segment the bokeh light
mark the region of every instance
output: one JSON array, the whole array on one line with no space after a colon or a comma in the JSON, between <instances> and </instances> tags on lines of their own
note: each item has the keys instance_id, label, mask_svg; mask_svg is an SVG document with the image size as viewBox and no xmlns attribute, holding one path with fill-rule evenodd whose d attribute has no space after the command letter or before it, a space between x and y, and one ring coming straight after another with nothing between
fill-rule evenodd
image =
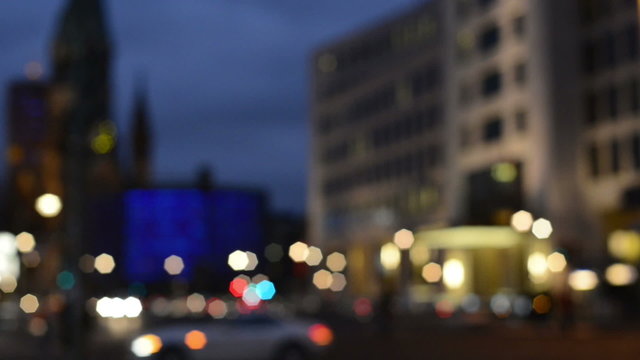
<instances>
[{"instance_id":1,"label":"bokeh light","mask_svg":"<svg viewBox=\"0 0 640 360\"><path fill-rule=\"evenodd\" d=\"M463 301L461 303L461 307L465 312L470 313L476 313L481 310L482 303L481 299L478 295L471 293L464 297Z\"/></svg>"},{"instance_id":2,"label":"bokeh light","mask_svg":"<svg viewBox=\"0 0 640 360\"><path fill-rule=\"evenodd\" d=\"M463 263L457 259L448 259L444 264L442 272L443 281L446 286L451 289L456 289L461 288L464 283L465 279L465 271Z\"/></svg>"},{"instance_id":3,"label":"bokeh light","mask_svg":"<svg viewBox=\"0 0 640 360\"><path fill-rule=\"evenodd\" d=\"M320 264L323 258L322 250L314 246L309 246L311 247L308 247L305 259L305 263L310 266L316 266Z\"/></svg>"},{"instance_id":4,"label":"bokeh light","mask_svg":"<svg viewBox=\"0 0 640 360\"><path fill-rule=\"evenodd\" d=\"M113 257L109 254L103 253L95 258L95 262L94 266L97 271L101 274L107 274L111 273L114 269L116 265Z\"/></svg>"},{"instance_id":5,"label":"bokeh light","mask_svg":"<svg viewBox=\"0 0 640 360\"><path fill-rule=\"evenodd\" d=\"M191 350L200 350L204 348L207 344L207 338L205 334L201 331L197 330L192 330L185 335L184 342L187 347Z\"/></svg>"},{"instance_id":6,"label":"bokeh light","mask_svg":"<svg viewBox=\"0 0 640 360\"><path fill-rule=\"evenodd\" d=\"M401 253L399 249L394 243L390 242L385 244L381 247L380 254L380 262L384 269L389 271L397 269L401 261Z\"/></svg>"},{"instance_id":7,"label":"bokeh light","mask_svg":"<svg viewBox=\"0 0 640 360\"><path fill-rule=\"evenodd\" d=\"M523 295L518 295L513 302L513 313L520 317L528 317L531 313L532 307L532 303L531 299L527 296Z\"/></svg>"},{"instance_id":8,"label":"bokeh light","mask_svg":"<svg viewBox=\"0 0 640 360\"><path fill-rule=\"evenodd\" d=\"M597 274L591 270L582 269L580 270L575 270L569 274L568 281L569 285L573 290L580 291L588 291L592 290L597 286L599 282Z\"/></svg>"},{"instance_id":9,"label":"bokeh light","mask_svg":"<svg viewBox=\"0 0 640 360\"><path fill-rule=\"evenodd\" d=\"M48 193L40 196L36 199L35 206L36 211L43 217L47 218L51 218L57 216L61 212L62 208L62 202L59 196L52 194Z\"/></svg>"},{"instance_id":10,"label":"bokeh light","mask_svg":"<svg viewBox=\"0 0 640 360\"><path fill-rule=\"evenodd\" d=\"M507 162L501 162L493 165L491 174L494 180L498 182L505 183L510 183L514 181L518 176L518 172L517 168L514 164Z\"/></svg>"},{"instance_id":11,"label":"bokeh light","mask_svg":"<svg viewBox=\"0 0 640 360\"><path fill-rule=\"evenodd\" d=\"M90 273L94 271L95 269L95 257L92 257L94 256L88 254L84 254L79 258L78 262L78 266L80 270L84 273Z\"/></svg>"},{"instance_id":12,"label":"bokeh light","mask_svg":"<svg viewBox=\"0 0 640 360\"><path fill-rule=\"evenodd\" d=\"M250 281L247 276L241 275L232 280L230 283L229 288L230 293L235 297L238 298L242 297L244 292L250 284Z\"/></svg>"},{"instance_id":13,"label":"bokeh light","mask_svg":"<svg viewBox=\"0 0 640 360\"><path fill-rule=\"evenodd\" d=\"M282 246L276 243L272 243L268 245L265 248L264 254L268 261L273 262L277 262L281 260L284 254L282 247Z\"/></svg>"},{"instance_id":14,"label":"bokeh light","mask_svg":"<svg viewBox=\"0 0 640 360\"><path fill-rule=\"evenodd\" d=\"M171 255L164 260L164 268L166 272L170 275L179 275L183 271L185 266L184 265L183 259L179 256L175 255Z\"/></svg>"},{"instance_id":15,"label":"bokeh light","mask_svg":"<svg viewBox=\"0 0 640 360\"><path fill-rule=\"evenodd\" d=\"M415 240L412 231L405 229L397 231L394 235L393 241L398 248L402 250L406 250L410 248L413 244Z\"/></svg>"},{"instance_id":16,"label":"bokeh light","mask_svg":"<svg viewBox=\"0 0 640 360\"><path fill-rule=\"evenodd\" d=\"M301 263L305 261L308 253L308 245L302 242L296 242L289 247L289 251L288 254L291 259L295 262L297 263Z\"/></svg>"},{"instance_id":17,"label":"bokeh light","mask_svg":"<svg viewBox=\"0 0 640 360\"><path fill-rule=\"evenodd\" d=\"M430 252L428 247L424 244L416 243L411 248L409 253L411 262L416 266L421 266L427 263L430 259Z\"/></svg>"},{"instance_id":18,"label":"bokeh light","mask_svg":"<svg viewBox=\"0 0 640 360\"><path fill-rule=\"evenodd\" d=\"M227 314L228 313L228 309L227 305L223 300L219 299L213 299L208 305L207 311L209 315L216 319L220 319L224 318Z\"/></svg>"},{"instance_id":19,"label":"bokeh light","mask_svg":"<svg viewBox=\"0 0 640 360\"><path fill-rule=\"evenodd\" d=\"M13 293L17 287L17 281L15 277L11 275L3 275L0 279L0 290L1 290L5 293Z\"/></svg>"},{"instance_id":20,"label":"bokeh light","mask_svg":"<svg viewBox=\"0 0 640 360\"><path fill-rule=\"evenodd\" d=\"M541 252L535 252L530 254L527 260L527 267L529 274L529 278L535 283L540 283L546 280L548 274L547 272L548 268L547 263L547 257Z\"/></svg>"},{"instance_id":21,"label":"bokeh light","mask_svg":"<svg viewBox=\"0 0 640 360\"><path fill-rule=\"evenodd\" d=\"M27 78L28 79L34 81L39 79L43 76L44 72L44 71L43 67L41 63L36 61L29 61L24 67L24 73Z\"/></svg>"},{"instance_id":22,"label":"bokeh light","mask_svg":"<svg viewBox=\"0 0 640 360\"><path fill-rule=\"evenodd\" d=\"M440 265L432 262L427 264L422 268L422 272L421 274L424 280L429 283L435 283L439 281L442 277L442 269Z\"/></svg>"},{"instance_id":23,"label":"bokeh light","mask_svg":"<svg viewBox=\"0 0 640 360\"><path fill-rule=\"evenodd\" d=\"M250 282L256 284L258 284L263 281L268 280L269 280L269 277L261 273L259 273L252 277Z\"/></svg>"},{"instance_id":24,"label":"bokeh light","mask_svg":"<svg viewBox=\"0 0 640 360\"><path fill-rule=\"evenodd\" d=\"M444 319L452 317L455 311L455 307L453 303L450 301L446 299L442 299L435 304L435 309L436 315L440 318Z\"/></svg>"},{"instance_id":25,"label":"bokeh light","mask_svg":"<svg viewBox=\"0 0 640 360\"><path fill-rule=\"evenodd\" d=\"M243 271L249 264L250 260L245 251L237 250L233 252L228 256L228 265L235 271Z\"/></svg>"},{"instance_id":26,"label":"bokeh light","mask_svg":"<svg viewBox=\"0 0 640 360\"><path fill-rule=\"evenodd\" d=\"M198 293L193 293L187 297L186 302L187 307L191 313L199 313L203 312L206 306L206 300L203 295L202 295Z\"/></svg>"},{"instance_id":27,"label":"bokeh light","mask_svg":"<svg viewBox=\"0 0 640 360\"><path fill-rule=\"evenodd\" d=\"M347 284L347 281L345 275L341 273L333 273L330 288L330 290L334 292L338 292L343 291Z\"/></svg>"},{"instance_id":28,"label":"bokeh light","mask_svg":"<svg viewBox=\"0 0 640 360\"><path fill-rule=\"evenodd\" d=\"M638 273L635 267L627 264L618 263L610 265L605 272L605 277L608 283L614 286L627 286L633 284L637 279Z\"/></svg>"},{"instance_id":29,"label":"bokeh light","mask_svg":"<svg viewBox=\"0 0 640 360\"><path fill-rule=\"evenodd\" d=\"M46 334L48 330L48 326L46 321L43 318L36 316L30 319L28 323L27 329L30 334L37 337L42 336Z\"/></svg>"},{"instance_id":30,"label":"bokeh light","mask_svg":"<svg viewBox=\"0 0 640 360\"><path fill-rule=\"evenodd\" d=\"M547 265L550 271L556 273L561 272L566 268L567 262L565 257L562 253L556 252L554 252L547 257Z\"/></svg>"},{"instance_id":31,"label":"bokeh light","mask_svg":"<svg viewBox=\"0 0 640 360\"><path fill-rule=\"evenodd\" d=\"M141 313L143 309L140 300L134 297L129 297L125 299L104 297L96 301L96 311L102 318L137 318Z\"/></svg>"},{"instance_id":32,"label":"bokeh light","mask_svg":"<svg viewBox=\"0 0 640 360\"><path fill-rule=\"evenodd\" d=\"M317 288L322 290L329 289L331 286L333 278L331 273L328 271L323 269L314 273L313 278L313 283Z\"/></svg>"},{"instance_id":33,"label":"bokeh light","mask_svg":"<svg viewBox=\"0 0 640 360\"><path fill-rule=\"evenodd\" d=\"M40 263L41 262L41 258L39 252L34 250L30 252L23 255L22 257L22 261L26 268L33 268L37 267Z\"/></svg>"},{"instance_id":34,"label":"bokeh light","mask_svg":"<svg viewBox=\"0 0 640 360\"><path fill-rule=\"evenodd\" d=\"M492 311L497 317L502 318L508 317L511 313L512 309L511 303L508 296L503 294L496 294L491 298L490 303L490 307Z\"/></svg>"},{"instance_id":35,"label":"bokeh light","mask_svg":"<svg viewBox=\"0 0 640 360\"><path fill-rule=\"evenodd\" d=\"M19 305L22 311L29 314L31 313L35 313L37 310L39 306L39 302L37 297L31 294L25 294L20 300L20 305Z\"/></svg>"},{"instance_id":36,"label":"bokeh light","mask_svg":"<svg viewBox=\"0 0 640 360\"><path fill-rule=\"evenodd\" d=\"M242 295L242 299L245 304L250 307L255 307L259 305L261 301L261 299L257 291L256 286L255 284L250 284L245 290Z\"/></svg>"},{"instance_id":37,"label":"bokeh light","mask_svg":"<svg viewBox=\"0 0 640 360\"><path fill-rule=\"evenodd\" d=\"M520 210L512 215L510 223L512 228L517 231L523 233L527 232L531 229L533 222L533 218L532 214L524 210Z\"/></svg>"},{"instance_id":38,"label":"bokeh light","mask_svg":"<svg viewBox=\"0 0 640 360\"><path fill-rule=\"evenodd\" d=\"M538 295L534 298L532 303L532 307L535 312L539 314L546 314L550 312L552 305L551 299L549 296L544 294L539 294L541 295Z\"/></svg>"},{"instance_id":39,"label":"bokeh light","mask_svg":"<svg viewBox=\"0 0 640 360\"><path fill-rule=\"evenodd\" d=\"M261 300L266 301L273 299L276 293L276 290L274 285L271 281L265 280L263 280L256 285L256 291L258 295L258 296Z\"/></svg>"},{"instance_id":40,"label":"bokeh light","mask_svg":"<svg viewBox=\"0 0 640 360\"><path fill-rule=\"evenodd\" d=\"M353 306L354 313L359 317L369 317L373 312L373 305L370 299L362 297L355 300Z\"/></svg>"},{"instance_id":41,"label":"bokeh light","mask_svg":"<svg viewBox=\"0 0 640 360\"><path fill-rule=\"evenodd\" d=\"M131 350L133 354L139 357L147 357L159 352L163 346L161 339L157 336L152 334L148 334L139 337L133 340L131 346Z\"/></svg>"},{"instance_id":42,"label":"bokeh light","mask_svg":"<svg viewBox=\"0 0 640 360\"><path fill-rule=\"evenodd\" d=\"M71 272L67 271L62 271L57 275L56 282L59 288L63 290L68 290L72 289L75 285L76 279L75 281L75 277Z\"/></svg>"},{"instance_id":43,"label":"bokeh light","mask_svg":"<svg viewBox=\"0 0 640 360\"><path fill-rule=\"evenodd\" d=\"M17 250L22 253L27 253L31 252L35 249L36 243L35 239L33 235L27 232L22 232L15 237L16 245Z\"/></svg>"},{"instance_id":44,"label":"bokeh light","mask_svg":"<svg viewBox=\"0 0 640 360\"><path fill-rule=\"evenodd\" d=\"M311 341L315 344L319 346L325 346L329 345L333 342L334 336L332 330L327 326L323 324L315 324L308 328L308 336Z\"/></svg>"},{"instance_id":45,"label":"bokeh light","mask_svg":"<svg viewBox=\"0 0 640 360\"><path fill-rule=\"evenodd\" d=\"M248 260L247 264L244 269L246 271L253 271L257 267L259 262L256 254L252 252L248 251L245 252Z\"/></svg>"},{"instance_id":46,"label":"bokeh light","mask_svg":"<svg viewBox=\"0 0 640 360\"><path fill-rule=\"evenodd\" d=\"M336 252L332 252L326 259L326 264L328 268L329 269L334 272L341 272L346 268L347 262L346 258L342 253Z\"/></svg>"},{"instance_id":47,"label":"bokeh light","mask_svg":"<svg viewBox=\"0 0 640 360\"><path fill-rule=\"evenodd\" d=\"M532 225L531 230L534 236L539 239L546 239L550 237L553 231L552 223L548 220L543 218L538 218L540 219L535 220Z\"/></svg>"},{"instance_id":48,"label":"bokeh light","mask_svg":"<svg viewBox=\"0 0 640 360\"><path fill-rule=\"evenodd\" d=\"M607 247L610 254L615 258L622 260L622 261L634 263L640 260L640 234L634 231L617 230L610 234L607 243Z\"/></svg>"}]
</instances>

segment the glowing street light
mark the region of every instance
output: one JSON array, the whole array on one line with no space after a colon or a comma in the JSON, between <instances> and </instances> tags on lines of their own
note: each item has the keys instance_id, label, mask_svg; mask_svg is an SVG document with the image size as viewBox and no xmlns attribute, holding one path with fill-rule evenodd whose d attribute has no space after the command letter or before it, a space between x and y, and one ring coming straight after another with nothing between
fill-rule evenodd
<instances>
[{"instance_id":1,"label":"glowing street light","mask_svg":"<svg viewBox=\"0 0 640 360\"><path fill-rule=\"evenodd\" d=\"M511 220L511 227L515 230L522 233L528 232L531 228L533 224L533 218L532 214L524 210L520 210L512 215Z\"/></svg>"},{"instance_id":2,"label":"glowing street light","mask_svg":"<svg viewBox=\"0 0 640 360\"><path fill-rule=\"evenodd\" d=\"M380 252L380 263L385 269L389 271L397 269L400 264L401 260L401 253L399 248L393 243L389 242L382 246Z\"/></svg>"},{"instance_id":3,"label":"glowing street light","mask_svg":"<svg viewBox=\"0 0 640 360\"><path fill-rule=\"evenodd\" d=\"M542 218L540 218L533 222L531 230L534 235L539 239L546 239L550 237L553 231L553 228L549 220Z\"/></svg>"},{"instance_id":4,"label":"glowing street light","mask_svg":"<svg viewBox=\"0 0 640 360\"><path fill-rule=\"evenodd\" d=\"M115 263L114 259L111 255L104 253L95 258L95 263L94 265L96 270L101 274L108 274L112 272L115 267Z\"/></svg>"},{"instance_id":5,"label":"glowing street light","mask_svg":"<svg viewBox=\"0 0 640 360\"><path fill-rule=\"evenodd\" d=\"M414 242L414 236L412 232L406 229L402 229L395 233L393 241L401 250L405 250L410 249Z\"/></svg>"},{"instance_id":6,"label":"glowing street light","mask_svg":"<svg viewBox=\"0 0 640 360\"><path fill-rule=\"evenodd\" d=\"M51 218L57 216L62 209L62 202L59 196L52 194L48 193L40 196L36 199L35 206L36 211L43 217L47 218Z\"/></svg>"}]
</instances>

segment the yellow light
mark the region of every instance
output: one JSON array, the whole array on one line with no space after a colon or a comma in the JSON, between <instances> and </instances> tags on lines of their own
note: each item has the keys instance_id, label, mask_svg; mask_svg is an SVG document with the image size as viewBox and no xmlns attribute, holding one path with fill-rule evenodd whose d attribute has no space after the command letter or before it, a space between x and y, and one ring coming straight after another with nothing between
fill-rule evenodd
<instances>
[{"instance_id":1,"label":"yellow light","mask_svg":"<svg viewBox=\"0 0 640 360\"><path fill-rule=\"evenodd\" d=\"M297 263L301 263L305 261L308 254L308 245L304 243L300 242L296 242L290 246L289 251L288 253L290 258L295 262Z\"/></svg>"},{"instance_id":2,"label":"yellow light","mask_svg":"<svg viewBox=\"0 0 640 360\"><path fill-rule=\"evenodd\" d=\"M108 274L112 272L115 267L115 262L112 256L108 254L104 253L95 258L95 262L94 266L97 271L101 274Z\"/></svg>"},{"instance_id":3,"label":"yellow light","mask_svg":"<svg viewBox=\"0 0 640 360\"><path fill-rule=\"evenodd\" d=\"M608 250L611 255L616 258L628 262L637 262L640 258L640 234L633 231L628 231L618 230L611 233L608 239Z\"/></svg>"},{"instance_id":4,"label":"yellow light","mask_svg":"<svg viewBox=\"0 0 640 360\"><path fill-rule=\"evenodd\" d=\"M323 258L322 252L319 248L312 246L307 248L307 253L305 258L305 262L310 266L315 266L319 265Z\"/></svg>"},{"instance_id":5,"label":"yellow light","mask_svg":"<svg viewBox=\"0 0 640 360\"><path fill-rule=\"evenodd\" d=\"M206 301L204 297L204 296L198 293L193 293L187 297L186 304L187 308L193 313L199 313L203 311L205 309L206 305Z\"/></svg>"},{"instance_id":6,"label":"yellow light","mask_svg":"<svg viewBox=\"0 0 640 360\"><path fill-rule=\"evenodd\" d=\"M36 312L39 306L39 303L37 297L31 294L28 294L23 296L20 300L20 308L26 313L32 313Z\"/></svg>"},{"instance_id":7,"label":"yellow light","mask_svg":"<svg viewBox=\"0 0 640 360\"><path fill-rule=\"evenodd\" d=\"M22 253L28 253L33 251L36 245L35 239L33 235L27 232L22 232L16 236L15 240L17 249Z\"/></svg>"},{"instance_id":8,"label":"yellow light","mask_svg":"<svg viewBox=\"0 0 640 360\"><path fill-rule=\"evenodd\" d=\"M531 231L538 239L544 239L549 238L553 231L553 228L549 220L543 218L539 218L533 223Z\"/></svg>"},{"instance_id":9,"label":"yellow light","mask_svg":"<svg viewBox=\"0 0 640 360\"><path fill-rule=\"evenodd\" d=\"M496 164L492 167L492 176L495 181L503 183L508 183L512 182L516 179L518 175L518 171L515 165L511 163L505 162L500 163Z\"/></svg>"},{"instance_id":10,"label":"yellow light","mask_svg":"<svg viewBox=\"0 0 640 360\"><path fill-rule=\"evenodd\" d=\"M97 154L102 155L107 154L113 150L115 146L115 139L112 135L101 133L93 138L91 145L92 150Z\"/></svg>"},{"instance_id":11,"label":"yellow light","mask_svg":"<svg viewBox=\"0 0 640 360\"><path fill-rule=\"evenodd\" d=\"M605 275L606 280L613 286L625 286L629 285L633 283L637 280L638 274L636 268L630 265L618 263L610 265L606 270Z\"/></svg>"},{"instance_id":12,"label":"yellow light","mask_svg":"<svg viewBox=\"0 0 640 360\"><path fill-rule=\"evenodd\" d=\"M385 269L389 271L397 269L401 261L401 253L399 248L395 244L390 242L382 246L380 252L380 260L381 264Z\"/></svg>"},{"instance_id":13,"label":"yellow light","mask_svg":"<svg viewBox=\"0 0 640 360\"><path fill-rule=\"evenodd\" d=\"M0 290L1 290L5 293L13 293L17 287L17 281L15 277L10 275L4 275L0 280Z\"/></svg>"},{"instance_id":14,"label":"yellow light","mask_svg":"<svg viewBox=\"0 0 640 360\"><path fill-rule=\"evenodd\" d=\"M327 257L326 262L328 268L332 271L336 272L340 272L344 270L347 264L346 257L342 254L338 252L334 252Z\"/></svg>"},{"instance_id":15,"label":"yellow light","mask_svg":"<svg viewBox=\"0 0 640 360\"><path fill-rule=\"evenodd\" d=\"M316 272L313 276L313 284L319 289L323 290L328 289L330 288L332 284L333 278L332 274L328 271L323 269Z\"/></svg>"},{"instance_id":16,"label":"yellow light","mask_svg":"<svg viewBox=\"0 0 640 360\"><path fill-rule=\"evenodd\" d=\"M422 269L422 276L425 281L429 283L435 283L439 281L442 277L442 268L439 264L435 263L432 262L425 265Z\"/></svg>"},{"instance_id":17,"label":"yellow light","mask_svg":"<svg viewBox=\"0 0 640 360\"><path fill-rule=\"evenodd\" d=\"M48 218L54 217L58 215L62 209L62 203L60 198L56 195L47 193L40 196L36 199L35 206L36 211L43 217Z\"/></svg>"},{"instance_id":18,"label":"yellow light","mask_svg":"<svg viewBox=\"0 0 640 360\"><path fill-rule=\"evenodd\" d=\"M411 248L414 242L414 236L412 232L406 229L403 229L395 233L393 242L401 249L404 250Z\"/></svg>"},{"instance_id":19,"label":"yellow light","mask_svg":"<svg viewBox=\"0 0 640 360\"><path fill-rule=\"evenodd\" d=\"M420 266L427 263L430 258L430 252L428 247L424 244L418 243L413 246L410 250L409 255L413 265Z\"/></svg>"},{"instance_id":20,"label":"yellow light","mask_svg":"<svg viewBox=\"0 0 640 360\"><path fill-rule=\"evenodd\" d=\"M565 256L561 253L558 252L554 252L547 257L547 265L550 271L555 273L562 272L565 268L567 264Z\"/></svg>"},{"instance_id":21,"label":"yellow light","mask_svg":"<svg viewBox=\"0 0 640 360\"><path fill-rule=\"evenodd\" d=\"M590 270L576 270L571 272L568 279L569 286L574 290L579 291L587 291L592 290L598 285L599 281L596 273Z\"/></svg>"},{"instance_id":22,"label":"yellow light","mask_svg":"<svg viewBox=\"0 0 640 360\"><path fill-rule=\"evenodd\" d=\"M161 339L157 336L152 334L148 334L139 337L134 340L131 345L131 350L136 356L141 357L147 357L159 352L162 348L162 343Z\"/></svg>"},{"instance_id":23,"label":"yellow light","mask_svg":"<svg viewBox=\"0 0 640 360\"><path fill-rule=\"evenodd\" d=\"M233 252L228 256L228 264L233 270L238 271L243 271L249 264L250 260L245 251L237 250Z\"/></svg>"},{"instance_id":24,"label":"yellow light","mask_svg":"<svg viewBox=\"0 0 640 360\"><path fill-rule=\"evenodd\" d=\"M451 289L457 289L461 288L464 283L465 279L465 271L463 263L457 259L450 259L445 262L443 268L443 281L446 286Z\"/></svg>"},{"instance_id":25,"label":"yellow light","mask_svg":"<svg viewBox=\"0 0 640 360\"><path fill-rule=\"evenodd\" d=\"M529 231L531 229L533 222L533 218L532 214L524 210L520 210L512 215L511 220L511 225L514 230L524 233Z\"/></svg>"},{"instance_id":26,"label":"yellow light","mask_svg":"<svg viewBox=\"0 0 640 360\"><path fill-rule=\"evenodd\" d=\"M164 268L167 273L171 275L179 275L184 269L184 263L181 257L180 257L176 255L171 255L164 260Z\"/></svg>"},{"instance_id":27,"label":"yellow light","mask_svg":"<svg viewBox=\"0 0 640 360\"><path fill-rule=\"evenodd\" d=\"M527 263L527 267L529 274L531 280L536 283L539 283L546 280L547 270L548 269L546 257L543 253L539 252L535 252L529 255Z\"/></svg>"}]
</instances>

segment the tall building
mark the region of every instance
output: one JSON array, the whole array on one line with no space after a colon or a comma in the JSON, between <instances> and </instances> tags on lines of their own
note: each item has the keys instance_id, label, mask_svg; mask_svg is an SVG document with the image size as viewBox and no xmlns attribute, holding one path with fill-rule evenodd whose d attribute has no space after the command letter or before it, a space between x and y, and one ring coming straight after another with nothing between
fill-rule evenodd
<instances>
[{"instance_id":1,"label":"tall building","mask_svg":"<svg viewBox=\"0 0 640 360\"><path fill-rule=\"evenodd\" d=\"M150 185L151 167L151 135L150 124L148 116L147 101L146 93L140 86L136 91L135 97L131 131L132 137L133 168L132 181L134 186L139 187L146 187Z\"/></svg>"},{"instance_id":2,"label":"tall building","mask_svg":"<svg viewBox=\"0 0 640 360\"><path fill-rule=\"evenodd\" d=\"M417 239L438 247L434 260L447 260L455 247L470 250L460 255L471 268L493 268L490 290L527 281L503 280L493 263L504 261L523 271L521 278L526 279L526 256L484 252L482 242L534 251L533 240L514 231L499 244L500 234L490 232L508 230L511 215L522 208L553 223L552 244L540 245L539 249L565 248L578 265L598 265L606 253L606 236L617 226L633 226L628 210L637 207L640 148L638 130L638 6L636 1L528 0L432 0L381 24L320 49L314 56L311 170L309 192L309 234L312 242L349 251L350 274L358 292L375 292L380 246L393 238L394 232L402 228L416 229ZM472 275L474 283L488 282ZM454 228L449 232L428 230Z\"/></svg>"}]
</instances>

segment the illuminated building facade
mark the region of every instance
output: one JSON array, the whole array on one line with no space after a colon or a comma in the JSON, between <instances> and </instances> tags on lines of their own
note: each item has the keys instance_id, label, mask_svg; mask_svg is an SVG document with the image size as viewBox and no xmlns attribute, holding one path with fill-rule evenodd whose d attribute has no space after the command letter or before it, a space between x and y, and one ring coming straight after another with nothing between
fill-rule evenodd
<instances>
[{"instance_id":1,"label":"illuminated building facade","mask_svg":"<svg viewBox=\"0 0 640 360\"><path fill-rule=\"evenodd\" d=\"M309 188L309 240L330 248L349 249L356 292L373 293L379 246L391 240L394 232L404 227L414 230L468 225L508 226L512 214L522 208L553 221L553 245L567 249L576 261L595 266L605 253L606 226L602 215L636 206L640 147L638 131L638 14L636 1L570 1L461 0L455 1L430 1L397 18L319 50L314 57L311 170ZM551 244L541 244L538 249L528 248L529 242L514 230L512 236L496 247L506 250L489 253L464 241L454 243L477 249L460 255L469 269L481 263L511 262L508 247L529 251L551 252ZM410 112L435 108L432 126L412 127ZM442 250L448 246L432 239L430 231L416 233L418 237ZM521 278L526 279L526 254L510 264L524 271ZM465 228L445 235L483 233L484 229ZM397 48L398 39L416 41L417 47ZM426 148L427 166L421 167L420 156L410 156ZM366 277L374 278L359 289L359 282ZM357 244L369 244L368 252L358 249ZM487 288L498 289L502 283L498 281ZM495 277L501 276L494 266Z\"/></svg>"}]
</instances>

